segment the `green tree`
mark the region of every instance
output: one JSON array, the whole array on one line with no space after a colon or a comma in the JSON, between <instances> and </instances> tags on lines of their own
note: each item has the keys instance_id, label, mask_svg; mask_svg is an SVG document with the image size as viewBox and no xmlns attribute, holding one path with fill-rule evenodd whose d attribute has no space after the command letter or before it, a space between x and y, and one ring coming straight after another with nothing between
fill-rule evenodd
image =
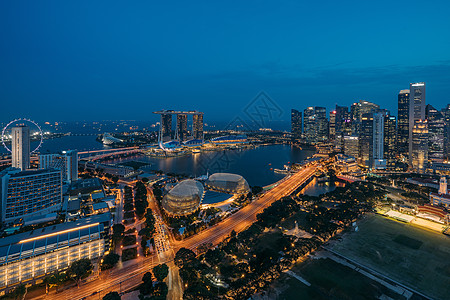
<instances>
[{"instance_id":1,"label":"green tree","mask_svg":"<svg viewBox=\"0 0 450 300\"><path fill-rule=\"evenodd\" d=\"M115 264L119 261L120 256L118 254L114 253L110 253L103 257L103 261L101 267L102 270L113 268Z\"/></svg>"},{"instance_id":2,"label":"green tree","mask_svg":"<svg viewBox=\"0 0 450 300\"><path fill-rule=\"evenodd\" d=\"M190 262L195 259L196 255L195 254L192 250L185 248L180 248L177 252L175 256L175 264L179 267L181 268L182 267Z\"/></svg>"},{"instance_id":3,"label":"green tree","mask_svg":"<svg viewBox=\"0 0 450 300\"><path fill-rule=\"evenodd\" d=\"M153 288L152 275L150 272L146 272L143 276L142 281L144 282L140 285L139 290L141 295L148 295L153 292Z\"/></svg>"},{"instance_id":4,"label":"green tree","mask_svg":"<svg viewBox=\"0 0 450 300\"><path fill-rule=\"evenodd\" d=\"M168 266L164 263L165 264L160 264L156 266L152 269L154 275L159 282L162 282L167 276L169 272L169 270Z\"/></svg>"},{"instance_id":5,"label":"green tree","mask_svg":"<svg viewBox=\"0 0 450 300\"><path fill-rule=\"evenodd\" d=\"M14 299L23 299L25 295L27 290L24 284L20 284L15 288L13 293L14 297Z\"/></svg>"},{"instance_id":6,"label":"green tree","mask_svg":"<svg viewBox=\"0 0 450 300\"><path fill-rule=\"evenodd\" d=\"M123 237L125 229L125 226L122 224L114 224L113 227L113 233L112 237L115 242L120 241Z\"/></svg>"},{"instance_id":7,"label":"green tree","mask_svg":"<svg viewBox=\"0 0 450 300\"><path fill-rule=\"evenodd\" d=\"M115 292L110 292L103 297L102 299L105 300L120 300L121 298L121 297L118 293L118 292L113 291Z\"/></svg>"},{"instance_id":8,"label":"green tree","mask_svg":"<svg viewBox=\"0 0 450 300\"><path fill-rule=\"evenodd\" d=\"M54 274L47 276L44 278L44 282L46 285L46 291L48 294L48 289L53 288L51 287L56 287L56 291L58 287L59 286L66 281L67 278L65 274L61 273L54 273Z\"/></svg>"},{"instance_id":9,"label":"green tree","mask_svg":"<svg viewBox=\"0 0 450 300\"><path fill-rule=\"evenodd\" d=\"M83 278L87 277L91 272L93 268L93 266L90 260L86 258L73 262L67 270L68 277L74 279L78 286Z\"/></svg>"},{"instance_id":10,"label":"green tree","mask_svg":"<svg viewBox=\"0 0 450 300\"><path fill-rule=\"evenodd\" d=\"M164 282L158 282L155 286L154 288L153 295L151 299L154 300L165 300L167 296L168 292L168 288L166 283Z\"/></svg>"}]
</instances>

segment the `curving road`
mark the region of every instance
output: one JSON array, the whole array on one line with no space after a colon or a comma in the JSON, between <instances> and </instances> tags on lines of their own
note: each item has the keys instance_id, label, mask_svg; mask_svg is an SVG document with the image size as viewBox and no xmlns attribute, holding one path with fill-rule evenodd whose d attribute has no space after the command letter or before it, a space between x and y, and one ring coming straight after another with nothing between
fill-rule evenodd
<instances>
[{"instance_id":1,"label":"curving road","mask_svg":"<svg viewBox=\"0 0 450 300\"><path fill-rule=\"evenodd\" d=\"M221 222L189 238L179 241L170 238L170 250L163 253L145 258L139 257L138 259L125 263L122 268L104 272L100 275L100 279L85 283L78 288L71 288L57 294L53 293L48 295L44 295L34 299L101 299L104 295L110 291L124 291L137 286L141 283L143 273L147 272L156 265L162 263L166 263L170 264L171 275L169 284L174 286L173 291L169 291L168 298L175 299L180 299L182 294L182 290L177 268L172 263L174 255L179 248L183 247L195 250L200 245L204 243L211 243L215 245L219 243L230 234L232 230L239 232L244 230L254 222L256 221L256 216L276 200L289 195L302 185L317 171L318 165L311 165L280 182L273 188L245 207L241 209ZM159 215L159 211L153 200L148 204L153 210L155 214ZM148 198L153 198L151 193Z\"/></svg>"}]
</instances>

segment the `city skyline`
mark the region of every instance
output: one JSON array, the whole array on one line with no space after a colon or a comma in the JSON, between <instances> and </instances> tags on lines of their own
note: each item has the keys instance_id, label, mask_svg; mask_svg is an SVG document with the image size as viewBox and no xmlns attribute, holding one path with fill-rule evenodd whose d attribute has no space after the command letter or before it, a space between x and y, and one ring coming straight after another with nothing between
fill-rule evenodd
<instances>
[{"instance_id":1,"label":"city skyline","mask_svg":"<svg viewBox=\"0 0 450 300\"><path fill-rule=\"evenodd\" d=\"M147 120L149 110L174 107L188 110L194 108L204 112L213 121L227 121L236 116L236 110L243 109L261 91L265 91L284 112L280 119L288 120L291 107L309 106L314 102L328 108L341 103L351 103L362 99L376 103L392 112L399 89L406 89L410 82L428 82L427 102L440 109L449 102L450 44L443 37L450 26L444 7L449 7L447 1L435 6L425 6L418 10L409 2L389 3L389 9L382 3L369 9L365 3L354 3L351 10L339 3L328 3L325 9L310 3L308 7L298 3L271 4L267 2L240 4L240 12L231 4L220 7L214 4L169 6L144 3L136 7L85 3L72 7L69 3L55 3L22 5L15 3L1 3L2 44L8 45L0 58L2 68L0 94L3 99L11 103L22 102L23 115L36 119L55 120L106 120L110 119ZM404 40L413 35L422 37L423 42L409 48ZM12 113L10 106L0 114L0 119L9 120ZM324 18L328 19L327 23L318 22ZM71 102L71 111L65 108ZM203 10L212 12L204 15Z\"/></svg>"}]
</instances>

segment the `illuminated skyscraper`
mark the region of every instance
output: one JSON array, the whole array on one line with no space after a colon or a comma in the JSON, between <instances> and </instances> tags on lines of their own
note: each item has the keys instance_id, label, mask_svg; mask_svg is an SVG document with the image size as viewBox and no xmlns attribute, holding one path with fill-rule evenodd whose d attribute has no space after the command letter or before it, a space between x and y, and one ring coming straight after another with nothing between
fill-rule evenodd
<instances>
[{"instance_id":1,"label":"illuminated skyscraper","mask_svg":"<svg viewBox=\"0 0 450 300\"><path fill-rule=\"evenodd\" d=\"M326 116L326 107L309 107L304 110L304 120L303 124L304 128L303 133L304 131L305 140L310 143L315 143L328 140L328 120Z\"/></svg>"},{"instance_id":2,"label":"illuminated skyscraper","mask_svg":"<svg viewBox=\"0 0 450 300\"><path fill-rule=\"evenodd\" d=\"M379 109L379 105L376 104L368 101L362 100L361 99L358 103L354 103L351 108L352 110L351 114L353 119L352 122L352 134L357 135L359 135L361 130L362 122L363 115L375 112Z\"/></svg>"},{"instance_id":3,"label":"illuminated skyscraper","mask_svg":"<svg viewBox=\"0 0 450 300\"><path fill-rule=\"evenodd\" d=\"M12 127L12 144L11 148L12 154L12 167L17 168L21 170L27 170L30 166L30 131L29 127L25 126Z\"/></svg>"},{"instance_id":4,"label":"illuminated skyscraper","mask_svg":"<svg viewBox=\"0 0 450 300\"><path fill-rule=\"evenodd\" d=\"M161 113L161 137L163 141L167 141L172 139L172 114L170 113Z\"/></svg>"},{"instance_id":5,"label":"illuminated skyscraper","mask_svg":"<svg viewBox=\"0 0 450 300\"><path fill-rule=\"evenodd\" d=\"M299 111L295 109L291 109L291 129L292 137L294 140L298 140L301 138L302 130L302 113Z\"/></svg>"},{"instance_id":6,"label":"illuminated skyscraper","mask_svg":"<svg viewBox=\"0 0 450 300\"><path fill-rule=\"evenodd\" d=\"M374 118L372 113L367 113L362 115L361 120L360 132L359 139L359 161L361 165L365 165L367 167L373 167L373 131L374 121L373 123Z\"/></svg>"},{"instance_id":7,"label":"illuminated skyscraper","mask_svg":"<svg viewBox=\"0 0 450 300\"><path fill-rule=\"evenodd\" d=\"M384 119L384 159L386 159L387 165L388 166L394 166L396 157L397 150L396 145L396 135L397 131L396 124L396 117L394 116L386 115Z\"/></svg>"},{"instance_id":8,"label":"illuminated skyscraper","mask_svg":"<svg viewBox=\"0 0 450 300\"><path fill-rule=\"evenodd\" d=\"M203 113L193 114L193 134L192 134L195 139L203 139Z\"/></svg>"},{"instance_id":9,"label":"illuminated skyscraper","mask_svg":"<svg viewBox=\"0 0 450 300\"><path fill-rule=\"evenodd\" d=\"M317 130L317 136L316 140L319 141L324 141L328 140L328 135L329 131L328 126L328 121L326 113L326 108L324 107L315 107L316 122Z\"/></svg>"},{"instance_id":10,"label":"illuminated skyscraper","mask_svg":"<svg viewBox=\"0 0 450 300\"><path fill-rule=\"evenodd\" d=\"M421 131L418 129L423 127L423 122L426 118L425 111L425 85L424 81L419 83L411 83L410 86L409 114L409 166L413 168L413 157L412 153L413 149L413 133L412 131L415 126L416 122L422 122L422 124L417 127L417 131Z\"/></svg>"},{"instance_id":11,"label":"illuminated skyscraper","mask_svg":"<svg viewBox=\"0 0 450 300\"><path fill-rule=\"evenodd\" d=\"M373 167L378 169L386 167L386 162L384 158L384 130L385 116L383 112L378 112L373 114L373 140L372 144L373 148L372 152L373 154Z\"/></svg>"},{"instance_id":12,"label":"illuminated skyscraper","mask_svg":"<svg viewBox=\"0 0 450 300\"><path fill-rule=\"evenodd\" d=\"M419 120L415 122L412 132L412 142L411 144L412 148L410 158L411 156L411 166L415 171L420 172L424 172L428 162L428 125L427 121Z\"/></svg>"},{"instance_id":13,"label":"illuminated skyscraper","mask_svg":"<svg viewBox=\"0 0 450 300\"><path fill-rule=\"evenodd\" d=\"M344 154L356 158L360 157L359 156L359 137L357 136L344 136L343 141L344 139Z\"/></svg>"},{"instance_id":14,"label":"illuminated skyscraper","mask_svg":"<svg viewBox=\"0 0 450 300\"><path fill-rule=\"evenodd\" d=\"M398 95L398 116L397 139L397 150L399 154L407 155L409 150L409 110L410 90L401 90Z\"/></svg>"},{"instance_id":15,"label":"illuminated skyscraper","mask_svg":"<svg viewBox=\"0 0 450 300\"><path fill-rule=\"evenodd\" d=\"M444 135L444 160L450 161L450 104L449 104L441 111L443 115L445 120Z\"/></svg>"},{"instance_id":16,"label":"illuminated skyscraper","mask_svg":"<svg viewBox=\"0 0 450 300\"><path fill-rule=\"evenodd\" d=\"M444 159L445 133L445 119L441 112L435 109L432 105L428 104L426 107L426 117L428 124L428 157L429 161L441 163Z\"/></svg>"},{"instance_id":17,"label":"illuminated skyscraper","mask_svg":"<svg viewBox=\"0 0 450 300\"><path fill-rule=\"evenodd\" d=\"M188 134L187 129L187 115L185 114L177 114L176 133L176 138L181 141L185 140L186 139Z\"/></svg>"},{"instance_id":18,"label":"illuminated skyscraper","mask_svg":"<svg viewBox=\"0 0 450 300\"><path fill-rule=\"evenodd\" d=\"M316 140L317 132L316 127L315 129L316 119L315 111L314 107L309 107L304 110L303 115L303 130L304 136L306 141L310 143L315 141Z\"/></svg>"},{"instance_id":19,"label":"illuminated skyscraper","mask_svg":"<svg viewBox=\"0 0 450 300\"><path fill-rule=\"evenodd\" d=\"M334 140L336 136L336 129L337 125L336 116L336 110L332 111L330 111L329 116L329 138L330 140Z\"/></svg>"},{"instance_id":20,"label":"illuminated skyscraper","mask_svg":"<svg viewBox=\"0 0 450 300\"><path fill-rule=\"evenodd\" d=\"M335 130L336 134L344 133L345 129L345 128L348 124L350 119L350 114L348 110L348 108L349 107L336 105L336 110L335 108L336 116L336 121Z\"/></svg>"}]
</instances>

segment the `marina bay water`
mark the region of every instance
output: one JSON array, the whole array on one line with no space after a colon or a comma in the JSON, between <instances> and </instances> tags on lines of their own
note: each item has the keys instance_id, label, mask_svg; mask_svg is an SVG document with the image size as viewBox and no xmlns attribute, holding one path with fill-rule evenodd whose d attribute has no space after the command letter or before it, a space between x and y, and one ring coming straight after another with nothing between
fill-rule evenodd
<instances>
[{"instance_id":1,"label":"marina bay water","mask_svg":"<svg viewBox=\"0 0 450 300\"><path fill-rule=\"evenodd\" d=\"M107 161L111 163L117 163L129 161L139 161L148 163L149 165L143 168L148 171L155 170L161 170L165 172L169 172L185 174L192 176L201 176L207 173L224 172L235 173L243 176L248 182L252 186L256 185L263 186L271 184L283 178L285 175L274 172L274 169L282 169L286 164L290 163L299 162L310 157L315 153L314 149L302 149L288 145L269 145L246 149L211 151L206 151L196 154L189 154L181 156L160 158L141 155L115 160ZM66 150L75 149L80 151L106 149L110 148L96 141L96 135L79 135L77 136L65 136L58 138L45 140L40 149L40 153L54 153ZM314 196L333 190L336 186L334 182L328 183L318 183L315 180L304 189L304 193ZM36 142L32 142L32 148L36 146Z\"/></svg>"}]
</instances>

